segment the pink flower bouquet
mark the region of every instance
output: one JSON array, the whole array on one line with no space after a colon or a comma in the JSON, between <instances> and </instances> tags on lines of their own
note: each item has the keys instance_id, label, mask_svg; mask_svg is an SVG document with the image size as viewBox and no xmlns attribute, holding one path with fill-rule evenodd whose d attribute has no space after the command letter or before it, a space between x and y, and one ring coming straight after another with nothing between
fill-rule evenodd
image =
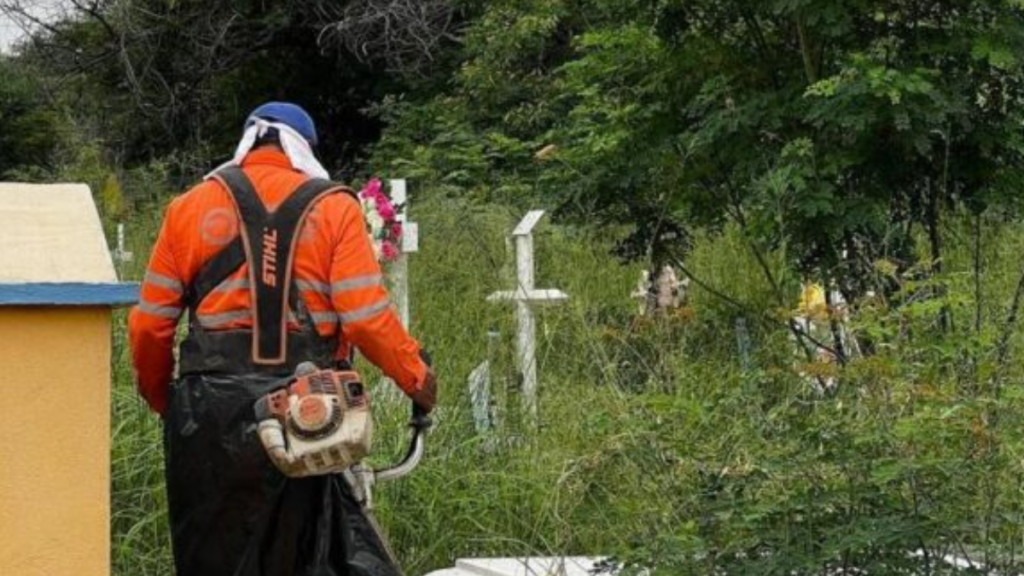
<instances>
[{"instance_id":1,"label":"pink flower bouquet","mask_svg":"<svg viewBox=\"0 0 1024 576\"><path fill-rule=\"evenodd\" d=\"M405 206L395 206L384 192L382 182L375 177L368 181L359 194L367 224L368 232L378 260L385 263L397 260L401 253L402 222L398 219L400 212Z\"/></svg>"}]
</instances>

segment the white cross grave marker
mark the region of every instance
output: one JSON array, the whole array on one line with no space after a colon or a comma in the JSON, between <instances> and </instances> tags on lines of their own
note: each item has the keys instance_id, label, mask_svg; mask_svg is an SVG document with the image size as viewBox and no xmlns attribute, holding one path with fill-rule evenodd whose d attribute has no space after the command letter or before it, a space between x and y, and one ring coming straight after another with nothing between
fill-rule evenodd
<instances>
[{"instance_id":1,"label":"white cross grave marker","mask_svg":"<svg viewBox=\"0 0 1024 576\"><path fill-rule=\"evenodd\" d=\"M391 277L394 289L393 293L402 323L408 329L410 325L410 317L408 279L408 254L418 252L418 224L408 220L408 202L407 183L405 179L390 180L391 192L391 201L396 206L402 206L402 212L396 217L402 224L401 248L399 257L391 265Z\"/></svg>"},{"instance_id":2,"label":"white cross grave marker","mask_svg":"<svg viewBox=\"0 0 1024 576\"><path fill-rule=\"evenodd\" d=\"M127 250L126 245L125 225L122 223L117 223L117 236L116 247L113 251L112 258L116 264L118 275L123 277L124 269L124 264L133 261L133 253Z\"/></svg>"},{"instance_id":3,"label":"white cross grave marker","mask_svg":"<svg viewBox=\"0 0 1024 576\"><path fill-rule=\"evenodd\" d=\"M391 202L396 208L401 207L401 211L396 217L402 224L402 233L399 257L388 266L391 297L397 309L401 323L408 330L410 326L409 281L408 274L408 254L418 252L419 244L418 224L408 220L408 209L409 211L407 184L406 179L391 179L389 183L391 192L390 197ZM397 403L402 397L397 386L388 378L384 378L374 395L381 400Z\"/></svg>"},{"instance_id":4,"label":"white cross grave marker","mask_svg":"<svg viewBox=\"0 0 1024 576\"><path fill-rule=\"evenodd\" d=\"M117 223L117 237L116 248L114 251L114 259L120 262L131 262L134 254L126 249L125 232L125 225L122 223Z\"/></svg>"},{"instance_id":5,"label":"white cross grave marker","mask_svg":"<svg viewBox=\"0 0 1024 576\"><path fill-rule=\"evenodd\" d=\"M523 381L524 398L527 412L535 418L537 413L536 324L532 307L536 305L562 303L570 297L558 289L535 289L534 245L532 231L546 212L539 210L535 210L528 213L511 234L515 241L517 270L517 290L496 292L487 298L487 302L515 302L517 322L517 358Z\"/></svg>"}]
</instances>

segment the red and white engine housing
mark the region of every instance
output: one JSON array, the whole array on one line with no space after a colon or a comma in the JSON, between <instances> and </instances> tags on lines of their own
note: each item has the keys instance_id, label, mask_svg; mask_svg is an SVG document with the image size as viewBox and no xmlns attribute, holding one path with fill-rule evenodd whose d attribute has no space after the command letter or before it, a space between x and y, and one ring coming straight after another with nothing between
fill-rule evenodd
<instances>
[{"instance_id":1,"label":"red and white engine housing","mask_svg":"<svg viewBox=\"0 0 1024 576\"><path fill-rule=\"evenodd\" d=\"M300 366L295 380L288 387L270 394L257 402L256 409L260 439L271 459L284 474L294 477L338 473L359 462L369 453L372 441L373 423L369 398L359 375L352 371L320 370L308 363Z\"/></svg>"}]
</instances>

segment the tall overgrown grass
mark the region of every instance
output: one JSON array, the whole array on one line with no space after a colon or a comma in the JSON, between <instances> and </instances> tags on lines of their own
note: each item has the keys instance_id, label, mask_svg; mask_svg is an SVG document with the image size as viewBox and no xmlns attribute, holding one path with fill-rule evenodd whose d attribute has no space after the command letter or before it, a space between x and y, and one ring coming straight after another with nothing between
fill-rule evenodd
<instances>
[{"instance_id":1,"label":"tall overgrown grass","mask_svg":"<svg viewBox=\"0 0 1024 576\"><path fill-rule=\"evenodd\" d=\"M1021 500L1024 482L1020 338L1015 335L1002 364L995 351L1004 334L1017 333L1005 323L1024 254L1024 229L986 220L981 241L981 276L976 275L971 221L951 223L945 272L886 277L883 262L878 275L894 288L891 296L854 303L853 328L872 352L836 371L839 386L821 395L793 368L796 362L778 299L759 272L739 229L700 236L686 263L703 284L735 301L731 304L700 286L692 286L689 309L661 319L639 319L630 297L640 270L608 256L616 231L596 234L548 225L538 235L538 286L563 288L572 300L539 313L540 422L535 428L522 414L514 360L514 326L511 308L485 302L488 293L510 287L512 258L504 238L519 216L501 208L439 198L416 206L414 216L422 225L422 251L411 257L413 332L431 349L443 384L427 459L414 476L377 488L378 512L410 574L423 574L462 557L567 554L614 555L628 564L655 568L655 574L823 574L846 567L867 574L944 573L943 555L956 555L1008 570L1018 564L1024 536ZM171 574L159 424L133 392L123 329L115 333L113 573L133 576ZM407 403L379 393L377 463L398 458L404 444ZM466 378L477 364L490 359L497 427L484 435L474 429ZM139 279L159 213L155 210L133 224L132 246L139 258L124 275ZM745 369L739 360L734 325L742 316L751 328L751 364ZM787 298L795 308L798 280L777 253L768 259L786 281ZM953 321L943 329L936 320L945 309ZM498 332L498 347L490 351L487 332Z\"/></svg>"}]
</instances>

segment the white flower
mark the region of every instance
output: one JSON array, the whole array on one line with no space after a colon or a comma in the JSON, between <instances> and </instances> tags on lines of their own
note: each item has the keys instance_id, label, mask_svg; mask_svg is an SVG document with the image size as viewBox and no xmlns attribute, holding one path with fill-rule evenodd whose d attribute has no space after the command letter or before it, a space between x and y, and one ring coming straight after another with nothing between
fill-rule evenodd
<instances>
[{"instance_id":1,"label":"white flower","mask_svg":"<svg viewBox=\"0 0 1024 576\"><path fill-rule=\"evenodd\" d=\"M380 238L383 232L385 223L384 219L380 215L375 212L366 215L366 219L373 238Z\"/></svg>"}]
</instances>

